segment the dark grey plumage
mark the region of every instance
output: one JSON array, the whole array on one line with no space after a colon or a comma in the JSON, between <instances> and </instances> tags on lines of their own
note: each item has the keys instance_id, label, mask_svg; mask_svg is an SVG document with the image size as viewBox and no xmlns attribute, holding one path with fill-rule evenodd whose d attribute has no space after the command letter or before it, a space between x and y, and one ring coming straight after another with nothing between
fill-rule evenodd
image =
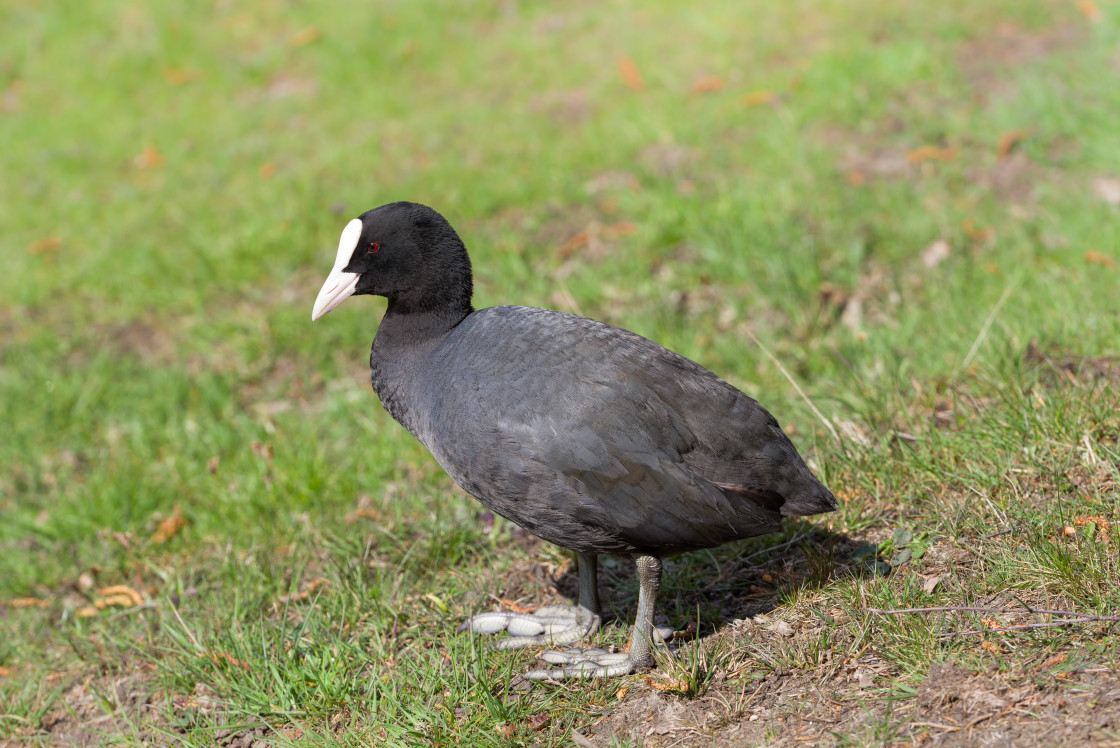
<instances>
[{"instance_id":1,"label":"dark grey plumage","mask_svg":"<svg viewBox=\"0 0 1120 748\"><path fill-rule=\"evenodd\" d=\"M316 304L316 317L337 306L339 298L324 299L335 276L351 279L352 293L382 294L390 300L371 350L371 380L386 409L430 450L451 477L484 505L548 541L576 551L592 565L597 553L626 553L658 558L779 530L782 516L815 514L836 509L835 497L816 479L771 415L760 404L701 366L634 333L574 315L516 305L472 310L470 262L460 239L438 212L411 203L394 203L361 215L361 234L344 267L346 247L340 246L338 263Z\"/></svg>"},{"instance_id":2,"label":"dark grey plumage","mask_svg":"<svg viewBox=\"0 0 1120 748\"><path fill-rule=\"evenodd\" d=\"M836 508L831 494L815 479L773 417L756 402L699 365L633 333L577 316L527 307L497 307L470 313L456 327L427 339L420 355L402 356L391 327L379 331L371 353L372 382L389 412L426 446L455 481L489 508L546 540L576 551L671 555L779 530L782 515L807 515Z\"/></svg>"}]
</instances>

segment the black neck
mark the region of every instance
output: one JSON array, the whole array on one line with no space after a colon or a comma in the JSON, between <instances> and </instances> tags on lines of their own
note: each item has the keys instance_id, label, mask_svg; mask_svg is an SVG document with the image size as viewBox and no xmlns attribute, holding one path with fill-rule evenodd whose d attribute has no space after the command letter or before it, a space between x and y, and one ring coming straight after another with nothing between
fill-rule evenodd
<instances>
[{"instance_id":1,"label":"black neck","mask_svg":"<svg viewBox=\"0 0 1120 748\"><path fill-rule=\"evenodd\" d=\"M413 346L424 341L441 337L458 325L473 309L468 300L465 304L445 305L431 309L416 309L395 299L390 299L386 312L378 328L377 344L392 346L402 345Z\"/></svg>"}]
</instances>

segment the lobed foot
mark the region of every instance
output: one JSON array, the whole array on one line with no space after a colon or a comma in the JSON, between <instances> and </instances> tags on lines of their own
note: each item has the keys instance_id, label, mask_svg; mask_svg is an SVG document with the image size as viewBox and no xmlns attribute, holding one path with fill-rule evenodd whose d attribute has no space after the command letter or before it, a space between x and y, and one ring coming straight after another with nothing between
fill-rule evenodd
<instances>
[{"instance_id":1,"label":"lobed foot","mask_svg":"<svg viewBox=\"0 0 1120 748\"><path fill-rule=\"evenodd\" d=\"M477 614L466 621L459 628L460 632L469 629L475 633L493 634L505 631L510 635L495 641L491 645L494 649L508 650L540 645L569 645L588 637L598 630L601 621L598 615L580 606L557 605L541 607L531 613L497 612Z\"/></svg>"},{"instance_id":2,"label":"lobed foot","mask_svg":"<svg viewBox=\"0 0 1120 748\"><path fill-rule=\"evenodd\" d=\"M524 676L528 679L556 681L565 679L605 677L625 675L653 665L652 646L665 646L665 641L673 635L673 629L667 626L653 627L654 608L659 593L662 567L660 558L642 554L636 560L639 582L638 604L633 631L627 653L612 653L602 649L573 649L542 652L541 659L561 667L532 670ZM546 606L528 614L507 612L485 613L474 616L460 626L459 631L469 629L475 633L497 633L504 631L510 635L490 645L496 649L509 650L538 645L569 645L592 635L601 624L596 575L596 557L594 553L579 552L580 602L579 606Z\"/></svg>"},{"instance_id":3,"label":"lobed foot","mask_svg":"<svg viewBox=\"0 0 1120 748\"><path fill-rule=\"evenodd\" d=\"M579 649L573 648L561 651L548 650L542 653L541 658L547 662L562 666L558 668L536 669L525 673L524 678L532 680L557 681L571 679L585 679L626 675L653 664L648 646L642 647L631 646L631 652L612 653L600 648ZM663 648L674 633L672 626L659 626L654 628L654 644Z\"/></svg>"}]
</instances>

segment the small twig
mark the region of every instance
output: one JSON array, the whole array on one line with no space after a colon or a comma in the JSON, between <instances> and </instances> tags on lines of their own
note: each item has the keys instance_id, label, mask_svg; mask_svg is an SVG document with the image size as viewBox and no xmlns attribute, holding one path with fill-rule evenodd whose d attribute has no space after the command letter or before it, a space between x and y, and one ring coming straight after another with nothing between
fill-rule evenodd
<instances>
[{"instance_id":1,"label":"small twig","mask_svg":"<svg viewBox=\"0 0 1120 748\"><path fill-rule=\"evenodd\" d=\"M1091 444L1088 433L1085 433L1082 440L1085 446L1086 454L1086 459L1090 466L1096 466L1100 461Z\"/></svg>"},{"instance_id":2,"label":"small twig","mask_svg":"<svg viewBox=\"0 0 1120 748\"><path fill-rule=\"evenodd\" d=\"M995 538L1012 532L1017 528L1011 527L983 537L982 539L987 540Z\"/></svg>"},{"instance_id":3,"label":"small twig","mask_svg":"<svg viewBox=\"0 0 1120 748\"><path fill-rule=\"evenodd\" d=\"M931 722L914 722L910 723L909 727L929 727L946 730L948 732L952 732L970 729L981 722L986 720L1003 716L1010 712L1015 707L1010 707L1001 712L995 712L977 717L962 725L954 726Z\"/></svg>"},{"instance_id":4,"label":"small twig","mask_svg":"<svg viewBox=\"0 0 1120 748\"><path fill-rule=\"evenodd\" d=\"M986 633L1000 633L1008 631L1028 629L1050 628L1076 624L1083 624L1098 621L1119 621L1119 617L1080 617L1071 619L1065 619L1047 622L1010 625L987 629L978 629L954 632L949 632L939 636L944 639Z\"/></svg>"},{"instance_id":5,"label":"small twig","mask_svg":"<svg viewBox=\"0 0 1120 748\"><path fill-rule=\"evenodd\" d=\"M563 280L558 280L557 284L558 292L563 302L569 307L567 311L582 316L582 312L578 303L567 287Z\"/></svg>"},{"instance_id":6,"label":"small twig","mask_svg":"<svg viewBox=\"0 0 1120 748\"><path fill-rule=\"evenodd\" d=\"M187 626L181 617L175 605L171 603L170 607L174 615L192 642L200 652L204 652L205 650L194 635Z\"/></svg>"},{"instance_id":7,"label":"small twig","mask_svg":"<svg viewBox=\"0 0 1120 748\"><path fill-rule=\"evenodd\" d=\"M1035 615L1045 615L1068 616L1060 620L1001 626L990 628L951 632L939 635L941 639L988 633L1000 633L1017 630L1048 628L1102 621L1111 622L1120 621L1120 616L1103 616L1067 611L1033 609L1023 603L1026 612ZM900 615L908 613L958 612L966 612L996 614L1023 613L1020 609L997 608L966 606L939 606L934 607L884 610L873 608L866 608L868 612L879 615Z\"/></svg>"},{"instance_id":8,"label":"small twig","mask_svg":"<svg viewBox=\"0 0 1120 748\"><path fill-rule=\"evenodd\" d=\"M998 713L994 713L978 717L971 720L959 729L968 729L985 720L1001 717L1009 713L1014 707L1014 705Z\"/></svg>"},{"instance_id":9,"label":"small twig","mask_svg":"<svg viewBox=\"0 0 1120 748\"><path fill-rule=\"evenodd\" d=\"M942 723L930 722L912 722L907 726L911 728L923 727L927 727L940 729L948 731L955 731L962 728L958 726L947 725Z\"/></svg>"},{"instance_id":10,"label":"small twig","mask_svg":"<svg viewBox=\"0 0 1120 748\"><path fill-rule=\"evenodd\" d=\"M1009 593L1009 595L1025 609L1032 614L1037 614L1037 611L1017 596Z\"/></svg>"},{"instance_id":11,"label":"small twig","mask_svg":"<svg viewBox=\"0 0 1120 748\"><path fill-rule=\"evenodd\" d=\"M865 608L867 612L879 615L900 615L910 613L956 612L999 613L1009 613L1024 612L1017 608L1000 608L969 606L938 606L936 607L927 607L896 609ZM1120 617L1114 616L1101 616L1073 611L1037 609L1027 608L1028 612L1035 614L1069 616L1090 620L1120 621Z\"/></svg>"},{"instance_id":12,"label":"small twig","mask_svg":"<svg viewBox=\"0 0 1120 748\"><path fill-rule=\"evenodd\" d=\"M977 336L963 361L954 373L953 378L954 379L969 366L979 349L987 335L991 325L1007 300L1014 286L1014 282L1012 282L1006 288L984 322Z\"/></svg>"},{"instance_id":13,"label":"small twig","mask_svg":"<svg viewBox=\"0 0 1120 748\"><path fill-rule=\"evenodd\" d=\"M825 426L831 434L838 445L843 443L837 431L831 423L817 408L808 396L801 388L782 364L756 336L748 329L746 333L761 349L777 367L818 418Z\"/></svg>"},{"instance_id":14,"label":"small twig","mask_svg":"<svg viewBox=\"0 0 1120 748\"><path fill-rule=\"evenodd\" d=\"M804 533L794 537L790 540L780 544L779 545L766 548L739 559L741 563L748 561L758 556L785 548L807 537L809 533Z\"/></svg>"},{"instance_id":15,"label":"small twig","mask_svg":"<svg viewBox=\"0 0 1120 748\"><path fill-rule=\"evenodd\" d=\"M997 507L994 504L989 497L986 492L982 492L971 486L968 488L974 493L982 498L988 506L1004 525L1008 524L1006 515Z\"/></svg>"}]
</instances>

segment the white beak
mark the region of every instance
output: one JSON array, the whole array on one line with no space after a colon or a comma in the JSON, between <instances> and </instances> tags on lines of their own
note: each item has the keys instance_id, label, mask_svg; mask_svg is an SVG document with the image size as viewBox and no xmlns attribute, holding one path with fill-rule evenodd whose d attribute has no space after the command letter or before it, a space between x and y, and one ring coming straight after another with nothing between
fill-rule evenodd
<instances>
[{"instance_id":1,"label":"white beak","mask_svg":"<svg viewBox=\"0 0 1120 748\"><path fill-rule=\"evenodd\" d=\"M344 269L349 263L360 239L363 227L360 220L354 219L347 224L341 236L335 263L316 299L312 314L312 321L316 320L334 309L353 294L360 276L356 273L346 272Z\"/></svg>"}]
</instances>

